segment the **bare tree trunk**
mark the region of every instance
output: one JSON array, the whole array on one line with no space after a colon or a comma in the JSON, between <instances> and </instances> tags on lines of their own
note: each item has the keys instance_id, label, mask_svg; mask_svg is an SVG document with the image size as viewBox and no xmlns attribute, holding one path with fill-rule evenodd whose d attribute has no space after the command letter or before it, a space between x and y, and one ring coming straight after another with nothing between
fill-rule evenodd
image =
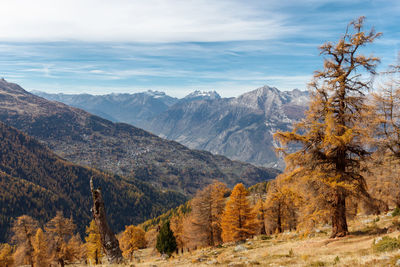
<instances>
[{"instance_id":1,"label":"bare tree trunk","mask_svg":"<svg viewBox=\"0 0 400 267\"><path fill-rule=\"evenodd\" d=\"M342 237L343 237L349 234L348 229L346 217L346 211L345 194L342 189L337 189L335 193L334 201L333 205L332 222L332 233L331 238Z\"/></svg>"},{"instance_id":2,"label":"bare tree trunk","mask_svg":"<svg viewBox=\"0 0 400 267\"><path fill-rule=\"evenodd\" d=\"M281 203L279 203L278 206L278 210L277 223L277 227L278 233L282 233L282 221L281 214L282 216L281 211Z\"/></svg>"},{"instance_id":3,"label":"bare tree trunk","mask_svg":"<svg viewBox=\"0 0 400 267\"><path fill-rule=\"evenodd\" d=\"M108 259L109 263L122 263L123 259L121 250L119 246L119 243L113 232L110 228L108 224L103 200L100 189L93 189L93 181L91 177L90 182L90 186L92 194L93 200L93 206L91 210L93 214L93 217L98 228L100 233L102 246L106 255Z\"/></svg>"}]
</instances>

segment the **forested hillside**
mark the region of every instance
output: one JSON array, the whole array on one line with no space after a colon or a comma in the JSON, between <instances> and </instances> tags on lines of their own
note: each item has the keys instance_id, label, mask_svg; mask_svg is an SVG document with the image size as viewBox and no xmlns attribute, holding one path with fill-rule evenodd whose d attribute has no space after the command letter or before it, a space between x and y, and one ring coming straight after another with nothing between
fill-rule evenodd
<instances>
[{"instance_id":1,"label":"forested hillside","mask_svg":"<svg viewBox=\"0 0 400 267\"><path fill-rule=\"evenodd\" d=\"M121 231L126 224L138 224L147 218L151 218L186 201L186 197L179 193L166 191L162 192L143 182L133 179L128 180L119 176L102 172L91 168L83 167L68 162L56 155L34 139L0 122L0 205L1 209L0 224L0 242L5 241L13 219L24 214L29 215L37 219L42 223L54 217L57 211L63 211L66 218L72 216L78 226L79 232L83 233L91 218L90 208L92 203L89 182L90 177L94 178L95 187L102 187L111 226L117 231Z\"/></svg>"}]
</instances>

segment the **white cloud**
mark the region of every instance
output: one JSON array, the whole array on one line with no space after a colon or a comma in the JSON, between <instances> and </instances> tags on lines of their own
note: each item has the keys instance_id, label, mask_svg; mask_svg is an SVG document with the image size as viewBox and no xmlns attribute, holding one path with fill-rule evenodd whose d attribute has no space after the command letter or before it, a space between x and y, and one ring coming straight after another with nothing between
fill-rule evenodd
<instances>
[{"instance_id":1,"label":"white cloud","mask_svg":"<svg viewBox=\"0 0 400 267\"><path fill-rule=\"evenodd\" d=\"M189 42L198 41L203 42L272 39L292 32L295 28L284 25L285 17L276 13L259 10L256 2L219 0L148 0L144 1L136 0L37 0L1 0L1 8L0 25L3 25L0 34L0 41L69 41L73 40L106 42Z\"/></svg>"}]
</instances>

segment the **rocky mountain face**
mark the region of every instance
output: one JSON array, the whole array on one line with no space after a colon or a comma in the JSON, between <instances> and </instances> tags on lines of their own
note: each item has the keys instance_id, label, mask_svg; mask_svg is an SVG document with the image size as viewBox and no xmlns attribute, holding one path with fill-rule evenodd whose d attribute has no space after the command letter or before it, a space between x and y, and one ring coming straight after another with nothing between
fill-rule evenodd
<instances>
[{"instance_id":1,"label":"rocky mountain face","mask_svg":"<svg viewBox=\"0 0 400 267\"><path fill-rule=\"evenodd\" d=\"M71 107L61 103L47 100L29 93L17 85L0 80L0 120L36 138L45 144L59 156L77 164L89 166L110 172L150 183L158 188L174 190L189 195L195 194L196 190L216 180L224 182L231 187L239 182L250 185L274 178L278 172L274 169L255 167L249 164L230 160L226 157L213 155L208 152L190 149L176 142L163 139L145 131L124 123L114 123L79 109Z\"/></svg>"},{"instance_id":2,"label":"rocky mountain face","mask_svg":"<svg viewBox=\"0 0 400 267\"><path fill-rule=\"evenodd\" d=\"M276 144L272 136L277 131L286 131L291 129L292 123L302 118L308 103L308 93L297 90L289 91L280 91L275 88L265 86L235 98L226 98L206 99L193 101L179 102L151 120L145 129L165 138L177 141L191 148L206 150L212 153L223 155L235 160L239 160L262 166L282 168L284 164L277 157L275 151Z\"/></svg>"},{"instance_id":3,"label":"rocky mountain face","mask_svg":"<svg viewBox=\"0 0 400 267\"><path fill-rule=\"evenodd\" d=\"M46 99L63 103L67 105L85 110L93 114L114 122L123 122L131 124L141 128L145 128L147 122L155 116L167 110L169 107L178 102L178 99L167 95L163 92L153 91L150 90L146 92L131 94L113 94L101 95L79 94L50 94L38 91L33 91L32 93Z\"/></svg>"},{"instance_id":4,"label":"rocky mountain face","mask_svg":"<svg viewBox=\"0 0 400 267\"><path fill-rule=\"evenodd\" d=\"M99 96L35 93L45 98L62 102L74 106L80 107L88 111L112 120L130 123L168 139L177 141L191 148L205 150L237 160L248 162L257 165L267 167L283 168L283 161L277 158L274 150L276 145L273 140L272 136L275 131L280 130L284 131L289 130L293 122L302 118L308 103L308 92L298 90L288 91L280 91L275 88L265 86L235 98L221 98L217 92L213 91L206 92L196 91L181 99L169 98L163 93L149 92L131 95L127 94ZM100 100L114 96L114 102L105 104ZM131 98L138 99L143 96L146 101L130 101ZM157 103L159 99L164 103Z\"/></svg>"},{"instance_id":5,"label":"rocky mountain face","mask_svg":"<svg viewBox=\"0 0 400 267\"><path fill-rule=\"evenodd\" d=\"M29 215L39 220L42 224L54 217L57 211L63 211L65 217L72 216L78 227L79 232L83 235L92 217L90 210L92 203L89 180L92 176L96 188L100 187L104 194L109 223L115 231L121 231L127 225L140 223L182 203L188 199L183 195L175 192L161 192L148 184L134 179L127 179L90 168L78 166L57 156L36 140L0 122L0 205L1 209L0 224L0 243L6 241L13 219L22 215Z\"/></svg>"}]
</instances>

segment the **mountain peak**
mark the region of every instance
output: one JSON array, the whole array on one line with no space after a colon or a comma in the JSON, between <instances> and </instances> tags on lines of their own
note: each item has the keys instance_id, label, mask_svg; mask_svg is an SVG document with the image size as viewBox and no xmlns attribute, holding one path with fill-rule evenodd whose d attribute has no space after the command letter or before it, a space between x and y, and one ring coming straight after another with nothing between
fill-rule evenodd
<instances>
[{"instance_id":1,"label":"mountain peak","mask_svg":"<svg viewBox=\"0 0 400 267\"><path fill-rule=\"evenodd\" d=\"M258 96L260 96L272 94L277 94L281 93L281 91L275 87L271 87L267 85L263 85L265 86L256 89L246 94L254 94Z\"/></svg>"},{"instance_id":2,"label":"mountain peak","mask_svg":"<svg viewBox=\"0 0 400 267\"><path fill-rule=\"evenodd\" d=\"M209 100L220 99L221 97L215 90L213 91L205 91L195 90L195 91L184 97L183 99L190 100L194 100L205 99Z\"/></svg>"},{"instance_id":3,"label":"mountain peak","mask_svg":"<svg viewBox=\"0 0 400 267\"><path fill-rule=\"evenodd\" d=\"M0 90L3 91L10 93L27 93L24 89L17 84L13 83L11 83L7 82L4 78L1 78L0 81Z\"/></svg>"}]
</instances>

